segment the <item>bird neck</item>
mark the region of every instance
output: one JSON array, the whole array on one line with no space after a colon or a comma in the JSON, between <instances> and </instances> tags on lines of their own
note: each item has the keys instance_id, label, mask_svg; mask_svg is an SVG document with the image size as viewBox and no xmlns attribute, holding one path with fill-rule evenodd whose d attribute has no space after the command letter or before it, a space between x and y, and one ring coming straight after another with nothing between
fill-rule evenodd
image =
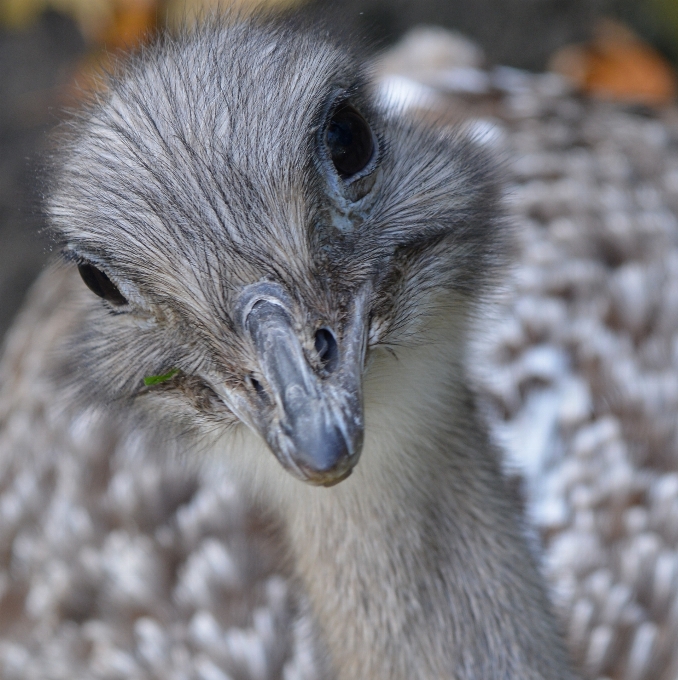
<instances>
[{"instance_id":1,"label":"bird neck","mask_svg":"<svg viewBox=\"0 0 678 680\"><path fill-rule=\"evenodd\" d=\"M429 330L426 340L404 350L374 352L365 376L365 440L361 459L350 478L332 488L305 486L283 471L268 451L247 454L255 492L281 515L298 576L303 584L337 676L341 680L461 679L510 677L562 679L571 677L550 616L541 583L524 541L518 517L504 485L495 454L477 418L461 367L460 329L443 324Z\"/></svg>"}]
</instances>

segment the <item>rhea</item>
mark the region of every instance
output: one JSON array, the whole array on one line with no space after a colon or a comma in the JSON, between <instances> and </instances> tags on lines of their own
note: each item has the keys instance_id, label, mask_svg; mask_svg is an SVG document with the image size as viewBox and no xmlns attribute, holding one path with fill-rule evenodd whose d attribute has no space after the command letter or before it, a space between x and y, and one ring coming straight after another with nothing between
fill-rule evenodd
<instances>
[{"instance_id":1,"label":"rhea","mask_svg":"<svg viewBox=\"0 0 678 680\"><path fill-rule=\"evenodd\" d=\"M520 512L502 476L499 457L478 414L466 367L468 327L477 305L496 280L506 258L507 235L498 205L500 192L490 157L461 134L416 123L379 105L360 59L321 29L268 20L218 21L155 45L130 59L108 82L106 91L72 124L55 159L46 212L65 258L84 280L77 300L79 321L65 344L71 385L85 400L98 402L145 427L157 424L178 434L187 449L225 459L254 497L278 515L328 661L328 676L344 680L562 680L574 678L535 561L526 544Z\"/></svg>"}]
</instances>

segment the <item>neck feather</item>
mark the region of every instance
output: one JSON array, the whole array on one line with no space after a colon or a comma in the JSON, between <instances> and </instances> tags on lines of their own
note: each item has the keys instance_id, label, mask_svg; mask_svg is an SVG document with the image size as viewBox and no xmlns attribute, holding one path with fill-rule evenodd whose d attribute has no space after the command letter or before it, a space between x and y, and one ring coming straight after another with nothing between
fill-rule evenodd
<instances>
[{"instance_id":1,"label":"neck feather","mask_svg":"<svg viewBox=\"0 0 678 680\"><path fill-rule=\"evenodd\" d=\"M307 486L289 476L255 435L242 431L227 444L258 498L265 499L282 518L295 564L340 680L396 680L458 678L570 678L562 647L555 633L539 577L524 542L518 516L506 492L496 456L477 418L461 367L462 330L446 320L428 325L422 341L403 350L373 352L365 377L365 441L361 459L350 478L330 489Z\"/></svg>"}]
</instances>

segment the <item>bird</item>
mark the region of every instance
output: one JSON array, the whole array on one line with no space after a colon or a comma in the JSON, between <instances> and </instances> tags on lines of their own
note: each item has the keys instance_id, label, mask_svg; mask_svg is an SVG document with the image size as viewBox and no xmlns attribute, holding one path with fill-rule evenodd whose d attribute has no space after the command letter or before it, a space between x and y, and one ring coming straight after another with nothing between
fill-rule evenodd
<instances>
[{"instance_id":1,"label":"bird","mask_svg":"<svg viewBox=\"0 0 678 680\"><path fill-rule=\"evenodd\" d=\"M160 431L191 456L207 456L228 466L250 496L277 518L322 651L324 677L340 680L473 679L575 680L518 504L501 471L501 455L492 443L472 389L467 363L471 324L510 260L511 230L501 212L501 173L488 151L458 130L426 124L381 105L360 50L322 25L292 18L215 18L142 49L117 67L101 92L63 127L50 164L44 212L60 256L69 316L54 343L54 378L66 402L97 406L126 427Z\"/></svg>"}]
</instances>

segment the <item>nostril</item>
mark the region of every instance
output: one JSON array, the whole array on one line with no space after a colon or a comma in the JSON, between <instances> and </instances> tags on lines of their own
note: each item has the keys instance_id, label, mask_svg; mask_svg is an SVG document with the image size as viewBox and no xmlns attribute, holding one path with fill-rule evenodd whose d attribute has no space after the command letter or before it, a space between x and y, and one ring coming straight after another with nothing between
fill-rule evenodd
<instances>
[{"instance_id":1,"label":"nostril","mask_svg":"<svg viewBox=\"0 0 678 680\"><path fill-rule=\"evenodd\" d=\"M315 348L317 352L324 369L329 373L333 372L337 368L339 355L338 344L332 332L326 328L321 328L316 332L315 339Z\"/></svg>"},{"instance_id":2,"label":"nostril","mask_svg":"<svg viewBox=\"0 0 678 680\"><path fill-rule=\"evenodd\" d=\"M264 394L264 389L261 383L252 376L248 376L248 380L251 385L260 397Z\"/></svg>"}]
</instances>

